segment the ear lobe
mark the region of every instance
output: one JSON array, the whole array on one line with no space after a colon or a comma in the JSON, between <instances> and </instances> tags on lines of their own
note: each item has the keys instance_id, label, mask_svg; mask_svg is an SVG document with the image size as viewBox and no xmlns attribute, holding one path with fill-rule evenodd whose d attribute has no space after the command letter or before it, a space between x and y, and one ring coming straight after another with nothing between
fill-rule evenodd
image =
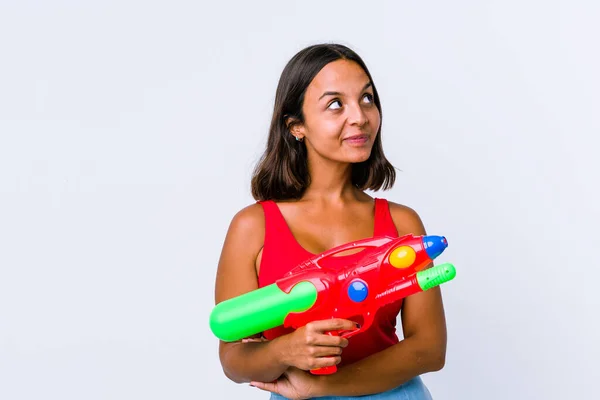
<instances>
[{"instance_id":1,"label":"ear lobe","mask_svg":"<svg viewBox=\"0 0 600 400\"><path fill-rule=\"evenodd\" d=\"M298 124L291 127L290 131L294 136L298 137L302 137L304 134L303 130L301 125Z\"/></svg>"}]
</instances>

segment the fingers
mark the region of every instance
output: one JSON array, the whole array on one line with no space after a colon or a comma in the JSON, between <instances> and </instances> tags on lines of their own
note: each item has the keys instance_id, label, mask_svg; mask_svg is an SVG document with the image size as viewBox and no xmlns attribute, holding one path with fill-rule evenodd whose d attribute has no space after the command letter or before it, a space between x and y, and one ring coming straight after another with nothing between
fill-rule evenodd
<instances>
[{"instance_id":1,"label":"fingers","mask_svg":"<svg viewBox=\"0 0 600 400\"><path fill-rule=\"evenodd\" d=\"M352 330L357 328L357 324L353 321L339 318L334 318L330 319L311 322L305 326L308 331L328 332L326 331Z\"/></svg>"},{"instance_id":2,"label":"fingers","mask_svg":"<svg viewBox=\"0 0 600 400\"><path fill-rule=\"evenodd\" d=\"M315 321L307 324L305 328L305 338L306 344L321 346L333 346L346 347L348 344L348 340L337 335L330 335L323 332L338 331L343 331L354 330L358 328L357 324L353 321L343 319L335 318L333 319Z\"/></svg>"},{"instance_id":3,"label":"fingers","mask_svg":"<svg viewBox=\"0 0 600 400\"><path fill-rule=\"evenodd\" d=\"M263 342L268 340L262 337L260 338L246 338L242 339L242 343L259 342Z\"/></svg>"},{"instance_id":4,"label":"fingers","mask_svg":"<svg viewBox=\"0 0 600 400\"><path fill-rule=\"evenodd\" d=\"M310 366L310 370L337 365L341 362L341 357L339 356L331 356L329 357L321 357L313 359Z\"/></svg>"},{"instance_id":5,"label":"fingers","mask_svg":"<svg viewBox=\"0 0 600 400\"><path fill-rule=\"evenodd\" d=\"M277 393L277 385L276 383L264 382L252 381L249 385L265 391L273 392Z\"/></svg>"},{"instance_id":6,"label":"fingers","mask_svg":"<svg viewBox=\"0 0 600 400\"><path fill-rule=\"evenodd\" d=\"M315 357L325 357L340 356L342 353L342 349L341 347L319 346L314 346L310 348L309 352L310 356Z\"/></svg>"},{"instance_id":7,"label":"fingers","mask_svg":"<svg viewBox=\"0 0 600 400\"><path fill-rule=\"evenodd\" d=\"M319 334L311 333L306 335L306 344L314 346L332 346L344 348L348 346L348 339L338 336L329 335L325 334Z\"/></svg>"}]
</instances>

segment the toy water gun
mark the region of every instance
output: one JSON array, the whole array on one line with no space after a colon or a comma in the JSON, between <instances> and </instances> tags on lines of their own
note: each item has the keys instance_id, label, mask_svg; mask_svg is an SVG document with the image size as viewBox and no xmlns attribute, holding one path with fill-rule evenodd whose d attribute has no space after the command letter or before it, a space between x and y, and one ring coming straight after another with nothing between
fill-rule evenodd
<instances>
[{"instance_id":1,"label":"toy water gun","mask_svg":"<svg viewBox=\"0 0 600 400\"><path fill-rule=\"evenodd\" d=\"M282 325L296 329L312 321L334 318L350 319L360 324L360 328L349 331L335 331L326 333L347 338L364 331L370 327L379 308L418 292L424 291L453 279L456 273L454 266L450 262L425 269L428 265L446 249L448 244L444 236L421 236L407 235L395 238L385 236L366 239L342 245L315 256L299 265L274 283L217 304L210 315L210 327L215 336L224 341L236 341ZM311 371L315 374L330 374L337 370L336 365ZM343 267L339 267L341 257L344 261Z\"/></svg>"}]
</instances>

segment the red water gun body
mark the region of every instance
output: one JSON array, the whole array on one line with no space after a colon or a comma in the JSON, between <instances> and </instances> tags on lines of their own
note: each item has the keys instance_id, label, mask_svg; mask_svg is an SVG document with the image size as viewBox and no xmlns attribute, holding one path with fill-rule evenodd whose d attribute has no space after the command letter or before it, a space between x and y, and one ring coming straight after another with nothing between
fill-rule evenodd
<instances>
[{"instance_id":1,"label":"red water gun body","mask_svg":"<svg viewBox=\"0 0 600 400\"><path fill-rule=\"evenodd\" d=\"M357 330L327 332L331 335L337 335L347 338L360 333L371 327L376 311L383 306L434 286L453 278L455 273L452 264L443 264L440 272L424 270L447 246L447 240L441 236L422 236L406 235L398 238L386 237L377 237L349 243L318 255L296 267L275 283L284 293L289 293L298 282L310 281L318 291L315 304L306 311L287 314L283 326L296 329L312 321L333 318L341 318L353 320L361 326ZM316 374L328 374L336 371L336 366L310 371Z\"/></svg>"}]
</instances>

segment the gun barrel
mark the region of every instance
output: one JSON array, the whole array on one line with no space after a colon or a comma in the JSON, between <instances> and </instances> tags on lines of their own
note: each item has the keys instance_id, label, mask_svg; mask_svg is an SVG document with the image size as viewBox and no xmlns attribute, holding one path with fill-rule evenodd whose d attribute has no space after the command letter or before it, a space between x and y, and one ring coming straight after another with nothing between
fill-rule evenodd
<instances>
[{"instance_id":1,"label":"gun barrel","mask_svg":"<svg viewBox=\"0 0 600 400\"><path fill-rule=\"evenodd\" d=\"M424 291L436 286L438 286L453 279L456 274L456 270L453 264L449 263L444 263L419 272L416 275L417 281L421 289Z\"/></svg>"},{"instance_id":2,"label":"gun barrel","mask_svg":"<svg viewBox=\"0 0 600 400\"><path fill-rule=\"evenodd\" d=\"M224 301L216 305L210 314L210 327L214 335L224 341L236 341L278 326L282 325L287 315L292 312L302 312L311 308L317 300L317 290L311 282L303 281L294 286L289 294L284 292L275 284L270 285Z\"/></svg>"}]
</instances>

